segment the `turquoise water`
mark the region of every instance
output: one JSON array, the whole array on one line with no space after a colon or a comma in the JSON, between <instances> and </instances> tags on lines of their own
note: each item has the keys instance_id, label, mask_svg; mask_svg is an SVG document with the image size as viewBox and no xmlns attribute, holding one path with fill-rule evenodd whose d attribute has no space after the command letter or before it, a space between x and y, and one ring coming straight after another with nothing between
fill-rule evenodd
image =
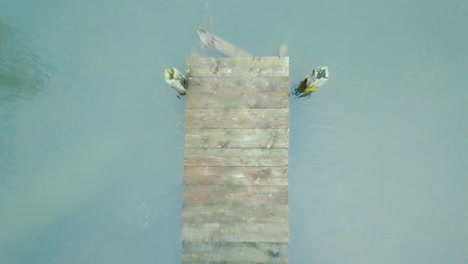
<instances>
[{"instance_id":1,"label":"turquoise water","mask_svg":"<svg viewBox=\"0 0 468 264\"><path fill-rule=\"evenodd\" d=\"M183 68L190 53L201 49L195 27L202 26L256 55L276 55L281 44L288 45L292 84L297 83L315 66L329 66L331 80L309 99L291 101L290 184L290 263L466 263L468 259L467 193L467 119L468 79L466 74L468 37L464 33L468 5L463 1L260 1L249 4L243 1L76 1L0 1L0 263L180 263L184 121L184 103L162 79L165 67Z\"/></svg>"}]
</instances>

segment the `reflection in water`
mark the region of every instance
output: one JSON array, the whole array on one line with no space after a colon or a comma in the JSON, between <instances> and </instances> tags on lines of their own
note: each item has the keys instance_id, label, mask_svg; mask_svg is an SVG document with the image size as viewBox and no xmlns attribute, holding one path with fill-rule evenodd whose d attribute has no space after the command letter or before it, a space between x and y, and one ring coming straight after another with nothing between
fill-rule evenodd
<instances>
[{"instance_id":1,"label":"reflection in water","mask_svg":"<svg viewBox=\"0 0 468 264\"><path fill-rule=\"evenodd\" d=\"M24 45L24 41L14 29L1 21L0 22L0 101L10 101L23 98L30 98L37 94L44 86L48 76L46 67L41 63L39 58L34 51Z\"/></svg>"}]
</instances>

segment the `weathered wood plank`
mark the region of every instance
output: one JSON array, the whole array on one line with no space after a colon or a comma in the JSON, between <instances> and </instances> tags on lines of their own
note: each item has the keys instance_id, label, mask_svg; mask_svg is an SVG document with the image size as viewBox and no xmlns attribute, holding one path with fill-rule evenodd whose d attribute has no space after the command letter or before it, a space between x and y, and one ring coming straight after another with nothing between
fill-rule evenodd
<instances>
[{"instance_id":1,"label":"weathered wood plank","mask_svg":"<svg viewBox=\"0 0 468 264\"><path fill-rule=\"evenodd\" d=\"M241 223L235 223L225 224L213 223L197 224L185 223L182 236L184 241L202 241L207 242L211 241L230 242L280 242L287 243L289 230L288 225L282 224L262 224L254 222L249 224Z\"/></svg>"},{"instance_id":2,"label":"weathered wood plank","mask_svg":"<svg viewBox=\"0 0 468 264\"><path fill-rule=\"evenodd\" d=\"M255 77L278 76L289 76L289 57L240 57L228 58L206 57L200 57L192 56L189 60L187 73L190 77L200 77L204 76L215 77Z\"/></svg>"},{"instance_id":3,"label":"weathered wood plank","mask_svg":"<svg viewBox=\"0 0 468 264\"><path fill-rule=\"evenodd\" d=\"M276 204L277 205L287 205L288 201L288 186L274 185L185 185L184 190L184 205L195 204L204 204L209 205L221 203L227 204L246 203L254 205Z\"/></svg>"},{"instance_id":4,"label":"weathered wood plank","mask_svg":"<svg viewBox=\"0 0 468 264\"><path fill-rule=\"evenodd\" d=\"M239 57L250 57L251 55L245 51L237 47L223 39L199 27L197 30L202 43L215 49L219 51L228 56Z\"/></svg>"},{"instance_id":5,"label":"weathered wood plank","mask_svg":"<svg viewBox=\"0 0 468 264\"><path fill-rule=\"evenodd\" d=\"M289 128L289 108L282 108L280 109L186 109L186 128Z\"/></svg>"},{"instance_id":6,"label":"weathered wood plank","mask_svg":"<svg viewBox=\"0 0 468 264\"><path fill-rule=\"evenodd\" d=\"M189 88L187 92L187 97L191 96L194 93L235 93L239 94L246 93L258 93L281 92L289 92L289 78L285 76L277 77L279 76L271 76L273 77L259 78L261 77L249 78L236 77L230 78L217 78L203 77L189 78Z\"/></svg>"},{"instance_id":7,"label":"weathered wood plank","mask_svg":"<svg viewBox=\"0 0 468 264\"><path fill-rule=\"evenodd\" d=\"M184 183L187 184L213 185L217 184L222 185L288 185L288 167L185 167L184 174Z\"/></svg>"},{"instance_id":8,"label":"weathered wood plank","mask_svg":"<svg viewBox=\"0 0 468 264\"><path fill-rule=\"evenodd\" d=\"M188 148L288 148L289 142L289 133L288 129L219 129L187 128L185 132L185 147Z\"/></svg>"},{"instance_id":9,"label":"weathered wood plank","mask_svg":"<svg viewBox=\"0 0 468 264\"><path fill-rule=\"evenodd\" d=\"M241 242L192 242L184 241L182 246L183 248L183 256L182 258L183 264L217 263L248 264L257 264L261 263L280 264L288 263L288 243L263 243Z\"/></svg>"},{"instance_id":10,"label":"weathered wood plank","mask_svg":"<svg viewBox=\"0 0 468 264\"><path fill-rule=\"evenodd\" d=\"M197 148L185 148L185 166L287 166L288 162L288 149L259 149L237 148L230 149L228 148L215 149Z\"/></svg>"},{"instance_id":11,"label":"weathered wood plank","mask_svg":"<svg viewBox=\"0 0 468 264\"><path fill-rule=\"evenodd\" d=\"M249 224L253 223L272 224L274 223L288 225L288 205L284 204L260 204L262 205L236 202L238 203L231 203L201 204L185 204L183 214L183 223L201 224L204 223L218 223L222 224L239 223L244 223Z\"/></svg>"},{"instance_id":12,"label":"weathered wood plank","mask_svg":"<svg viewBox=\"0 0 468 264\"><path fill-rule=\"evenodd\" d=\"M209 93L211 94L194 93L187 97L186 104L186 109L226 108L237 109L260 108L287 108L289 99L286 93L246 93L248 92L240 94L232 93Z\"/></svg>"}]
</instances>

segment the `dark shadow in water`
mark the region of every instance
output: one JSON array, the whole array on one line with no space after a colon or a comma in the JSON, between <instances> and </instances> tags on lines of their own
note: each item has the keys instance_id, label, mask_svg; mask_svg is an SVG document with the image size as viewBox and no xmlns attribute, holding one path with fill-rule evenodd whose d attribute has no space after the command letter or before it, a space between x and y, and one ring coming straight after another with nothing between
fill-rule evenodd
<instances>
[{"instance_id":1,"label":"dark shadow in water","mask_svg":"<svg viewBox=\"0 0 468 264\"><path fill-rule=\"evenodd\" d=\"M40 61L40 59L35 52L25 45L25 40L20 35L18 31L0 20L0 101L14 101L20 99L28 99L32 98L36 95L44 88L49 76L47 68Z\"/></svg>"},{"instance_id":2,"label":"dark shadow in water","mask_svg":"<svg viewBox=\"0 0 468 264\"><path fill-rule=\"evenodd\" d=\"M306 92L307 84L307 82L305 78L303 81L302 81L298 84L293 85L293 87L291 88L293 91L291 94L293 98L301 98L306 97L304 98L310 99L310 94L311 96L312 92Z\"/></svg>"}]
</instances>

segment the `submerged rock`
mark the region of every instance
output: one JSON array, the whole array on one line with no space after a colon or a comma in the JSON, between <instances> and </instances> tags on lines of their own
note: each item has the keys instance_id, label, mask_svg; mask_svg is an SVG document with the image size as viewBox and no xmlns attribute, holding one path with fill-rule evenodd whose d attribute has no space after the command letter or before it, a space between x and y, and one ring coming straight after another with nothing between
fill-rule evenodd
<instances>
[{"instance_id":1,"label":"submerged rock","mask_svg":"<svg viewBox=\"0 0 468 264\"><path fill-rule=\"evenodd\" d=\"M25 98L30 98L37 94L45 85L48 76L48 72L34 51L24 44L26 42L14 28L0 21L0 101L10 101Z\"/></svg>"}]
</instances>

